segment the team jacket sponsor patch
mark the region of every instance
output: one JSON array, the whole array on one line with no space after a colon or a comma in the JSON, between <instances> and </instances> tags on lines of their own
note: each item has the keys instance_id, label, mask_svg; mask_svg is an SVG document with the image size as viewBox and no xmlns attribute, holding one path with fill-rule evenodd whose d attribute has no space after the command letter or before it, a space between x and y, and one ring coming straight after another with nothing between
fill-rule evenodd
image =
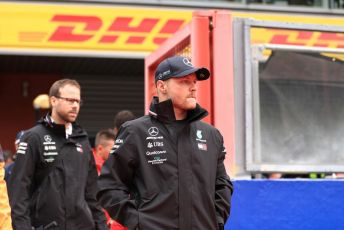
<instances>
[{"instance_id":1,"label":"team jacket sponsor patch","mask_svg":"<svg viewBox=\"0 0 344 230\"><path fill-rule=\"evenodd\" d=\"M117 149L122 145L124 141L122 140L124 139L118 139L120 138L116 139L115 143L110 152L110 154L113 154L115 151Z\"/></svg>"},{"instance_id":2,"label":"team jacket sponsor patch","mask_svg":"<svg viewBox=\"0 0 344 230\"><path fill-rule=\"evenodd\" d=\"M80 143L76 143L76 149L79 153L83 153L83 149L81 144Z\"/></svg>"},{"instance_id":3,"label":"team jacket sponsor patch","mask_svg":"<svg viewBox=\"0 0 344 230\"><path fill-rule=\"evenodd\" d=\"M200 150L207 151L207 144L203 143L197 143L199 151Z\"/></svg>"},{"instance_id":4,"label":"team jacket sponsor patch","mask_svg":"<svg viewBox=\"0 0 344 230\"><path fill-rule=\"evenodd\" d=\"M19 145L17 152L17 154L25 154L28 146L27 142L20 142Z\"/></svg>"}]
</instances>

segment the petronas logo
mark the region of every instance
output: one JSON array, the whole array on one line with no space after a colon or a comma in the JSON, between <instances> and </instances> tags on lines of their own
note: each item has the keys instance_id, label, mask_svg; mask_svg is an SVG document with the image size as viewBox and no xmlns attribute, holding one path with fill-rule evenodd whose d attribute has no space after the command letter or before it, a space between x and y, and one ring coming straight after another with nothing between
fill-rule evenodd
<instances>
[{"instance_id":1,"label":"petronas logo","mask_svg":"<svg viewBox=\"0 0 344 230\"><path fill-rule=\"evenodd\" d=\"M196 135L198 139L202 139L202 131L201 130L197 130Z\"/></svg>"}]
</instances>

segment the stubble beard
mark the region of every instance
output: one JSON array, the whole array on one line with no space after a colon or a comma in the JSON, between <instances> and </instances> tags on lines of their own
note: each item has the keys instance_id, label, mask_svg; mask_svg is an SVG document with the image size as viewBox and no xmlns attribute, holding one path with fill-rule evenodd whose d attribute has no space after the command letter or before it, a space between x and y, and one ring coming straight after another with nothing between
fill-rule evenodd
<instances>
[{"instance_id":1,"label":"stubble beard","mask_svg":"<svg viewBox=\"0 0 344 230\"><path fill-rule=\"evenodd\" d=\"M69 112L63 113L57 112L57 114L61 120L62 120L67 123L71 123L75 121L78 115L79 114L75 112L76 114L75 118L74 116L69 116Z\"/></svg>"}]
</instances>

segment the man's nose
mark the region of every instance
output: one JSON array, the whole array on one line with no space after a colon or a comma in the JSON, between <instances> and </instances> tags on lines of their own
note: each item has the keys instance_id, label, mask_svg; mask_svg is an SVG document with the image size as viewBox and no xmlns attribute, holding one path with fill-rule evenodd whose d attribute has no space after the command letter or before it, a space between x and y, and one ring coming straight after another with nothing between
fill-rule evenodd
<instances>
[{"instance_id":1,"label":"man's nose","mask_svg":"<svg viewBox=\"0 0 344 230\"><path fill-rule=\"evenodd\" d=\"M196 82L192 82L194 83L191 83L191 91L196 91L197 90L197 86Z\"/></svg>"}]
</instances>

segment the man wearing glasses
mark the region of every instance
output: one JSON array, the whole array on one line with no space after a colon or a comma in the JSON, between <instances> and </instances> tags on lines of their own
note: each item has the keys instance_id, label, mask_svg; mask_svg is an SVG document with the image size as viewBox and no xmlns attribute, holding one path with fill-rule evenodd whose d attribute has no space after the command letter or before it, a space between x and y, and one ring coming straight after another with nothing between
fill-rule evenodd
<instances>
[{"instance_id":1,"label":"man wearing glasses","mask_svg":"<svg viewBox=\"0 0 344 230\"><path fill-rule=\"evenodd\" d=\"M80 85L76 80L62 79L54 83L50 88L49 97L51 108L51 112L41 119L36 126L26 131L19 144L16 161L10 181L9 192L12 211L12 224L14 230L50 229L69 230L75 229L90 230L100 230L107 229L105 217L96 199L97 185L96 187L97 173L93 156L86 132L75 122L79 112L81 103L80 94Z\"/></svg>"}]
</instances>

